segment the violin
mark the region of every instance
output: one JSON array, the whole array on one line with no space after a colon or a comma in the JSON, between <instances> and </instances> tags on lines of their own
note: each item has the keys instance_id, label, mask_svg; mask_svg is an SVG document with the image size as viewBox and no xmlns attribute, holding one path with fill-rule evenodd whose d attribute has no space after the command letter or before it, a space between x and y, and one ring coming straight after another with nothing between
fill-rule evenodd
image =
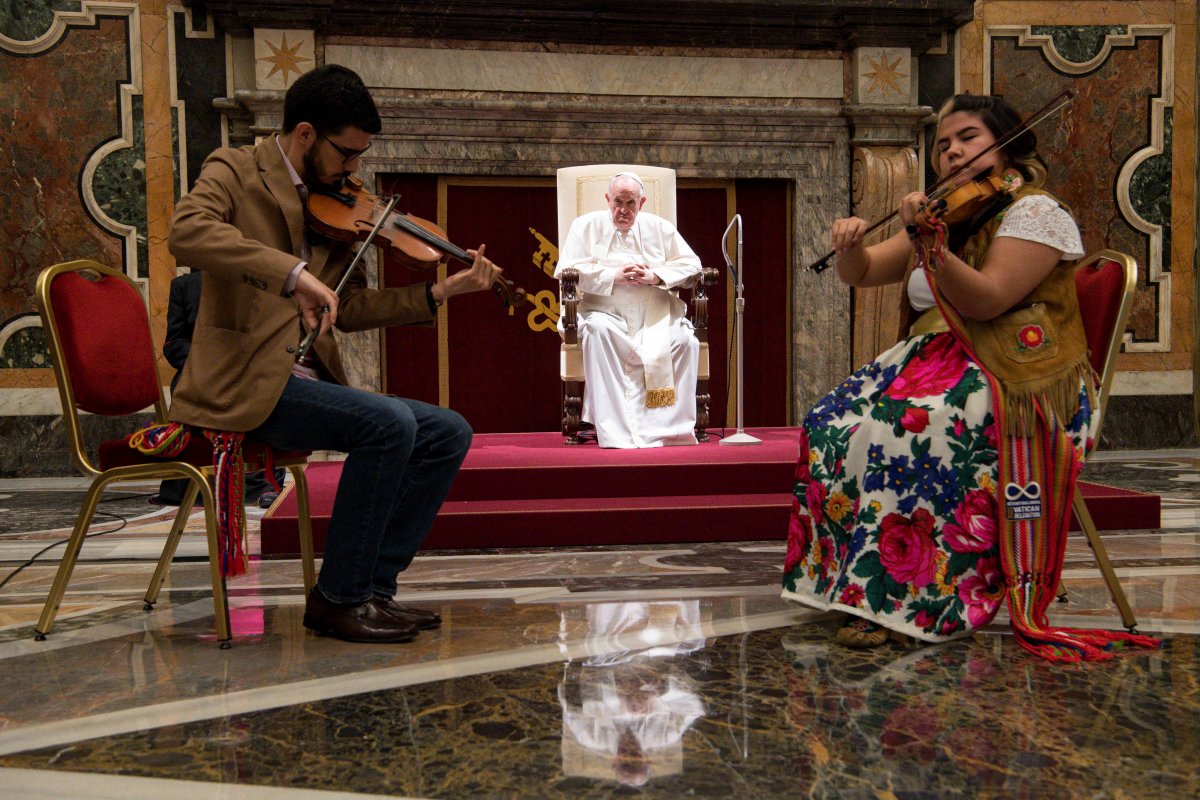
<instances>
[{"instance_id":1,"label":"violin","mask_svg":"<svg viewBox=\"0 0 1200 800\"><path fill-rule=\"evenodd\" d=\"M409 214L389 210L394 204L385 207L381 198L366 192L360 179L352 175L345 181L340 191L311 192L304 208L306 221L317 233L338 241L371 241L384 247L385 251L410 268L417 270L434 270L452 257L469 266L475 261L467 252L446 240L445 233L434 223ZM527 293L511 281L499 276L492 287L506 308L515 308L527 300ZM386 212L389 217L381 223L380 216Z\"/></svg>"},{"instance_id":2,"label":"violin","mask_svg":"<svg viewBox=\"0 0 1200 800\"><path fill-rule=\"evenodd\" d=\"M990 176L990 168L957 185L948 185L929 196L929 201L916 216L916 226L926 232L931 232L938 222L952 228L973 218L978 214L1003 198L1006 190L1006 183L1003 177Z\"/></svg>"},{"instance_id":3,"label":"violin","mask_svg":"<svg viewBox=\"0 0 1200 800\"><path fill-rule=\"evenodd\" d=\"M972 180L963 180L969 169L976 161L1006 146L1068 104L1074 99L1074 92L1067 88L1044 106L987 148L970 159L952 173L942 178L929 189L927 196L932 201L921 213L925 215L923 227L927 227L933 215L940 213L942 221L951 227L957 222L969 220L979 211L998 198L1000 178L988 176L987 172L976 174ZM806 271L818 273L823 272L831 266L830 260L836 253L831 250L821 258L806 267ZM864 236L889 222L898 215L899 210L895 210L873 223L863 232ZM945 216L952 205L956 209L952 219ZM950 197L960 191L964 192L952 202ZM941 212L933 211L934 205L942 205Z\"/></svg>"}]
</instances>

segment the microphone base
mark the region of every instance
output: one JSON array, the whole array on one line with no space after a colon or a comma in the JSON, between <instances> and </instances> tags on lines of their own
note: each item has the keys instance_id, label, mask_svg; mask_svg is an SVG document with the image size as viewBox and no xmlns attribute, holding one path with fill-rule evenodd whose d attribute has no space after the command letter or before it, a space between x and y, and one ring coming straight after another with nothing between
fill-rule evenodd
<instances>
[{"instance_id":1,"label":"microphone base","mask_svg":"<svg viewBox=\"0 0 1200 800\"><path fill-rule=\"evenodd\" d=\"M741 431L723 438L719 440L719 445L750 445L761 444L762 440Z\"/></svg>"}]
</instances>

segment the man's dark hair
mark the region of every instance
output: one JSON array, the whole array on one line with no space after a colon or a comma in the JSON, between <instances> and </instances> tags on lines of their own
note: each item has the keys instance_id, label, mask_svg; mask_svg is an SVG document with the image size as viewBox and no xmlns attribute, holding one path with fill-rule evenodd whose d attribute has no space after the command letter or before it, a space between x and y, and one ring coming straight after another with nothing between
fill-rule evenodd
<instances>
[{"instance_id":1,"label":"man's dark hair","mask_svg":"<svg viewBox=\"0 0 1200 800\"><path fill-rule=\"evenodd\" d=\"M282 133L291 133L300 122L309 122L321 135L333 135L352 125L370 134L378 134L383 127L375 103L361 78L352 70L336 64L328 64L316 68L300 76L285 94Z\"/></svg>"}]
</instances>

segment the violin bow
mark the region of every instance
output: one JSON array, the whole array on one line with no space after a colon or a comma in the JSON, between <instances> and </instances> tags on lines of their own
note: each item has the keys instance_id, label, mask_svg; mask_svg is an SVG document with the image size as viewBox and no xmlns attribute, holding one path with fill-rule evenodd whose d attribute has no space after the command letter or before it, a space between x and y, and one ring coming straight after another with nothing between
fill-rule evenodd
<instances>
[{"instance_id":1,"label":"violin bow","mask_svg":"<svg viewBox=\"0 0 1200 800\"><path fill-rule=\"evenodd\" d=\"M940 179L928 189L927 196L932 197L941 189L957 180L963 174L978 160L1007 145L1073 101L1076 93L1070 89L1065 89L1037 111L1030 115L1023 121L987 148L974 156L950 174ZM835 255L835 251L831 250L820 259L806 267L805 271L821 273L830 267L829 259ZM897 209L870 225L863 233L864 237L893 219L899 213Z\"/></svg>"},{"instance_id":2,"label":"violin bow","mask_svg":"<svg viewBox=\"0 0 1200 800\"><path fill-rule=\"evenodd\" d=\"M386 207L356 253L354 257L343 273L334 291L339 297L350 276L380 229L389 216L400 198L400 194L396 194L390 198ZM298 350L295 359L295 363L301 363L318 336L321 328L319 318L317 327L309 331ZM321 307L320 312L320 318L329 312L327 307Z\"/></svg>"}]
</instances>

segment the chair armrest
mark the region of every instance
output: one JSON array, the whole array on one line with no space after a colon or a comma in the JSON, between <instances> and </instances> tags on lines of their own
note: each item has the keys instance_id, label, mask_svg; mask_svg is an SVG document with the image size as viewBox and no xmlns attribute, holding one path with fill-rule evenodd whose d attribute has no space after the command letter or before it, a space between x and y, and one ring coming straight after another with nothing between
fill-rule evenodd
<instances>
[{"instance_id":1,"label":"chair armrest","mask_svg":"<svg viewBox=\"0 0 1200 800\"><path fill-rule=\"evenodd\" d=\"M714 285L720 280L720 274L718 269L711 267L704 267L699 274L690 279L685 285L692 293L691 303L693 307L692 322L698 338L701 342L707 342L708 314L708 301L706 287Z\"/></svg>"},{"instance_id":2,"label":"chair armrest","mask_svg":"<svg viewBox=\"0 0 1200 800\"><path fill-rule=\"evenodd\" d=\"M560 278L560 315L562 326L564 343L571 345L577 344L579 340L578 331L578 308L579 296L578 285L580 274L576 268L567 268L562 271Z\"/></svg>"}]
</instances>

